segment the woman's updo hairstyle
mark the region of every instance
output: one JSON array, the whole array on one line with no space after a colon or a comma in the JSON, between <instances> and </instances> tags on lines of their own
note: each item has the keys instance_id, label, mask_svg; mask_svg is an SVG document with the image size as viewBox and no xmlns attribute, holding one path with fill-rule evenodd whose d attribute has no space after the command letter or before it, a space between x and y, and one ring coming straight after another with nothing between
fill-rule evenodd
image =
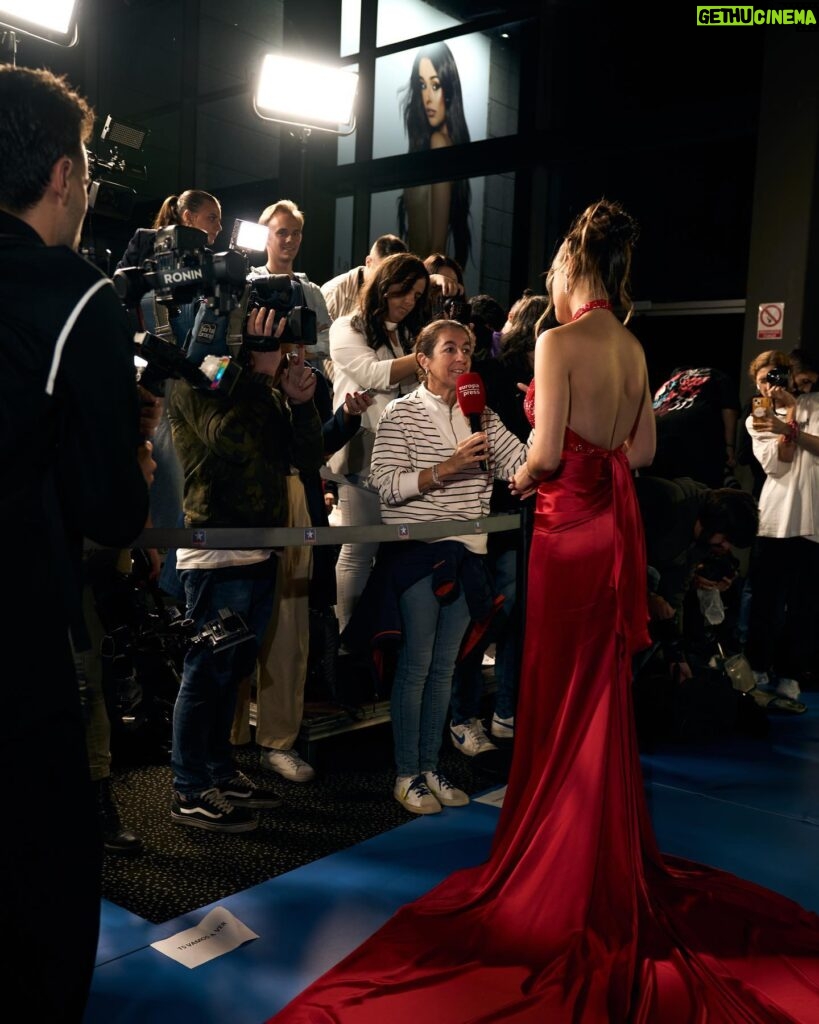
<instances>
[{"instance_id":1,"label":"woman's updo hairstyle","mask_svg":"<svg viewBox=\"0 0 819 1024\"><path fill-rule=\"evenodd\" d=\"M606 298L626 310L625 323L629 320L634 309L629 289L633 247L639 235L638 225L619 203L602 198L591 205L578 216L564 240L555 262L566 273L569 291L581 279L590 284L595 297Z\"/></svg>"},{"instance_id":2,"label":"woman's updo hairstyle","mask_svg":"<svg viewBox=\"0 0 819 1024\"><path fill-rule=\"evenodd\" d=\"M176 224L182 225L184 223L183 216L186 211L193 215L208 203L213 203L220 207L218 200L208 192L198 189L189 189L178 195L168 196L164 201L154 220L152 227L156 229Z\"/></svg>"}]
</instances>

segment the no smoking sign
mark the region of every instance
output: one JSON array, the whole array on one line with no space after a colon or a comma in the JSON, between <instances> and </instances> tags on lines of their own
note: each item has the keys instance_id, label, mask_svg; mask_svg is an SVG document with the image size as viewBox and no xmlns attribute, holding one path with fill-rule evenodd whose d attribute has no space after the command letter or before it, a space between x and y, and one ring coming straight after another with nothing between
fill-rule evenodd
<instances>
[{"instance_id":1,"label":"no smoking sign","mask_svg":"<svg viewBox=\"0 0 819 1024\"><path fill-rule=\"evenodd\" d=\"M757 331L757 341L781 340L783 336L784 302L761 303L758 308Z\"/></svg>"}]
</instances>

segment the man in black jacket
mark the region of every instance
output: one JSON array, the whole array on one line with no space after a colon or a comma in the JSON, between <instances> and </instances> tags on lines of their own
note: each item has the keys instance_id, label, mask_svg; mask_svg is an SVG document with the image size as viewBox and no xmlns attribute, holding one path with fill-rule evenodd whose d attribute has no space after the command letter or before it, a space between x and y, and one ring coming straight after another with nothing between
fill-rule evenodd
<instances>
[{"instance_id":1,"label":"man in black jacket","mask_svg":"<svg viewBox=\"0 0 819 1024\"><path fill-rule=\"evenodd\" d=\"M23 1019L76 1023L81 1020L90 987L99 928L102 842L89 776L84 724L69 632L76 638L82 628L80 571L84 536L102 546L129 547L146 523L149 481L153 470L149 446L141 444L132 344L125 315L108 278L75 253L87 207L88 164L84 144L92 132L93 113L83 99L50 72L3 66L0 70L0 348L3 370L3 398L0 404L0 452L3 468L0 517L4 548L6 667L12 656L23 671L5 672L0 730L7 828L0 856L10 931L4 957L5 1000Z\"/></svg>"}]
</instances>

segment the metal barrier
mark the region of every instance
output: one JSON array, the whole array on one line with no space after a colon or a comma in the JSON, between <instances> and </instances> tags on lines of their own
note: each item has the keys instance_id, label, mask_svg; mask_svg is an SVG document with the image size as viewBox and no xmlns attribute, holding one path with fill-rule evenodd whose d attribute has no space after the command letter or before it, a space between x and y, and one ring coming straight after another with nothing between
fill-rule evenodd
<instances>
[{"instance_id":1,"label":"metal barrier","mask_svg":"<svg viewBox=\"0 0 819 1024\"><path fill-rule=\"evenodd\" d=\"M518 529L521 524L521 513L496 514L473 520L443 520L392 525L268 528L152 528L144 530L130 547L139 548L173 547L184 548L233 549L254 548L277 548L307 544L312 546L337 545L348 543L441 539L445 537L484 534Z\"/></svg>"}]
</instances>

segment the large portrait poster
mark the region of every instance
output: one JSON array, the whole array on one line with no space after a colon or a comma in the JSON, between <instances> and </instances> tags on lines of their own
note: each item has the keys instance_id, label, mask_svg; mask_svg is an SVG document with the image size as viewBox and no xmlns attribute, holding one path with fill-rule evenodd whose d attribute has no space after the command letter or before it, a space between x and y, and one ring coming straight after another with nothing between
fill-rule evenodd
<instances>
[{"instance_id":1,"label":"large portrait poster","mask_svg":"<svg viewBox=\"0 0 819 1024\"><path fill-rule=\"evenodd\" d=\"M436 151L517 132L519 49L509 32L501 28L460 36L391 53L376 59L373 104L373 159L430 150ZM423 258L440 252L458 261L464 272L468 291L477 292L486 239L484 234L488 198L483 178L421 182L371 196L371 239L390 232L402 236L411 251ZM422 0L380 0L378 8L378 47L461 24ZM339 140L339 163L353 162L355 155L354 136ZM344 240L337 237L336 263L345 259ZM347 33L348 46L356 35L350 22Z\"/></svg>"}]
</instances>

